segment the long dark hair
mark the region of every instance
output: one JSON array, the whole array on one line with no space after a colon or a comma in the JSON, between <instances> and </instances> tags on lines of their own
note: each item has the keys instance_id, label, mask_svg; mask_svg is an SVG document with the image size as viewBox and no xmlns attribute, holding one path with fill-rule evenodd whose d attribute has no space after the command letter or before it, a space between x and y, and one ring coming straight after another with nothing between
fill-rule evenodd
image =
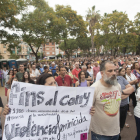
<instances>
[{"instance_id":1,"label":"long dark hair","mask_svg":"<svg viewBox=\"0 0 140 140\"><path fill-rule=\"evenodd\" d=\"M54 76L52 75L47 73L43 73L45 74L40 75L37 80L36 84L41 85L45 85L46 81L47 78L52 77Z\"/></svg>"},{"instance_id":2,"label":"long dark hair","mask_svg":"<svg viewBox=\"0 0 140 140\"><path fill-rule=\"evenodd\" d=\"M120 75L120 71L121 73L122 69L126 69L122 67L120 67L118 73L119 73L119 76L125 77L124 78L126 79L126 77L127 76L123 75L124 76Z\"/></svg>"},{"instance_id":3,"label":"long dark hair","mask_svg":"<svg viewBox=\"0 0 140 140\"><path fill-rule=\"evenodd\" d=\"M92 64L88 62L86 65L88 70L88 65L90 65ZM90 68L91 70L91 67Z\"/></svg>"},{"instance_id":4,"label":"long dark hair","mask_svg":"<svg viewBox=\"0 0 140 140\"><path fill-rule=\"evenodd\" d=\"M138 62L134 62L132 68L133 69L135 69L135 65L136 63L140 64Z\"/></svg>"},{"instance_id":5,"label":"long dark hair","mask_svg":"<svg viewBox=\"0 0 140 140\"><path fill-rule=\"evenodd\" d=\"M27 73L28 75L28 82L31 83L29 82L33 81L30 77L30 73L27 71L26 70L23 74L23 77L22 82L25 82L25 79L24 74Z\"/></svg>"},{"instance_id":6,"label":"long dark hair","mask_svg":"<svg viewBox=\"0 0 140 140\"><path fill-rule=\"evenodd\" d=\"M12 71L13 73L12 77L13 75L14 77L14 71L12 70L9 70L8 74L6 75L10 75L10 72Z\"/></svg>"},{"instance_id":7,"label":"long dark hair","mask_svg":"<svg viewBox=\"0 0 140 140\"><path fill-rule=\"evenodd\" d=\"M81 73L83 72L85 75L86 78L86 73L84 71L80 71L78 75L79 81L79 87L81 84Z\"/></svg>"}]
</instances>

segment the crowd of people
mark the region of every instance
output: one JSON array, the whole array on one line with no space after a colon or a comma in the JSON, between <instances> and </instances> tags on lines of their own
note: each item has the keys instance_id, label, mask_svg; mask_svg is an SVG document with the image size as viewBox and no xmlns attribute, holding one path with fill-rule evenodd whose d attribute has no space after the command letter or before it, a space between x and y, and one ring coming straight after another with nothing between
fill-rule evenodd
<instances>
[{"instance_id":1,"label":"crowd of people","mask_svg":"<svg viewBox=\"0 0 140 140\"><path fill-rule=\"evenodd\" d=\"M18 69L13 66L12 69L7 70L5 67L0 70L0 78L2 88L5 84L5 96L7 96L7 102L9 99L10 90L12 81L16 81L34 84L49 86L55 86L78 87L94 87L95 89L94 93L93 106L91 109L91 122L90 126L89 139L94 140L121 140L120 133L124 127L131 127L127 121L126 123L126 118L127 114L131 117L133 113L129 109L130 99L132 99L132 103L134 108L134 115L136 120L137 134L135 140L140 140L140 90L139 86L140 80L140 56L123 56L117 57L109 56L111 57L81 58L76 58L69 61L66 59L57 60L52 62L48 61L43 61L39 63L31 62L26 63L28 64L20 64ZM9 113L9 108L6 104L3 114L6 115ZM3 107L2 101L0 99L0 107ZM2 112L1 108L0 112Z\"/></svg>"}]
</instances>

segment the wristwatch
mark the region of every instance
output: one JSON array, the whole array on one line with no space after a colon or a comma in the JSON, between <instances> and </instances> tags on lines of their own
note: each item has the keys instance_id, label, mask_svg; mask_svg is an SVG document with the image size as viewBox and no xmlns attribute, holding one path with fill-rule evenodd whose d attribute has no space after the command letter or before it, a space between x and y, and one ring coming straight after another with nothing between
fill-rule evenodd
<instances>
[{"instance_id":1,"label":"wristwatch","mask_svg":"<svg viewBox=\"0 0 140 140\"><path fill-rule=\"evenodd\" d=\"M124 93L122 89L122 94L124 94Z\"/></svg>"}]
</instances>

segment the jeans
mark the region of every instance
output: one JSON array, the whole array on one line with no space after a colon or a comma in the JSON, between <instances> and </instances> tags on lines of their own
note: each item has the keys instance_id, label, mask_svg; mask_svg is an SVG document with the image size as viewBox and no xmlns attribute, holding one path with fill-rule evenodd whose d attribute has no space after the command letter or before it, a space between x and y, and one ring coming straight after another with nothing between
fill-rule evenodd
<instances>
[{"instance_id":1,"label":"jeans","mask_svg":"<svg viewBox=\"0 0 140 140\"><path fill-rule=\"evenodd\" d=\"M137 135L135 139L136 140L140 140L140 118L139 118L135 116L136 123L137 131Z\"/></svg>"},{"instance_id":2,"label":"jeans","mask_svg":"<svg viewBox=\"0 0 140 140\"><path fill-rule=\"evenodd\" d=\"M127 114L128 106L129 105L124 105L126 106L120 107L120 130L122 130L125 124ZM119 140L121 140L121 136L119 134Z\"/></svg>"},{"instance_id":3,"label":"jeans","mask_svg":"<svg viewBox=\"0 0 140 140\"><path fill-rule=\"evenodd\" d=\"M111 136L107 136L96 134L93 132L91 132L91 140L118 140L119 136L120 135Z\"/></svg>"},{"instance_id":4,"label":"jeans","mask_svg":"<svg viewBox=\"0 0 140 140\"><path fill-rule=\"evenodd\" d=\"M132 100L133 106L135 109L136 103L136 99L135 92L133 92L129 97L129 102L131 98ZM129 107L128 105L128 109L129 111Z\"/></svg>"},{"instance_id":5,"label":"jeans","mask_svg":"<svg viewBox=\"0 0 140 140\"><path fill-rule=\"evenodd\" d=\"M3 79L4 78L0 79L2 88L3 86Z\"/></svg>"}]
</instances>

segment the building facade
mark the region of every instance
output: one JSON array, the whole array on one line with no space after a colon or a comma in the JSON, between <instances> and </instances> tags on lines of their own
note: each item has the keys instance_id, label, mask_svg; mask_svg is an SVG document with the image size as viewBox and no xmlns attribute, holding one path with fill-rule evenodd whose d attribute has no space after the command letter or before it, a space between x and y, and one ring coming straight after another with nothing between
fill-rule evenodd
<instances>
[{"instance_id":1,"label":"building facade","mask_svg":"<svg viewBox=\"0 0 140 140\"><path fill-rule=\"evenodd\" d=\"M64 53L63 51L59 49L59 44L53 43L54 42L49 42L45 44L42 44L38 51L40 54L40 59L43 59L43 56L47 58L48 59L54 59L58 58L56 57L59 53L60 54L63 56L65 55L65 51ZM24 42L20 43L15 49L10 50L13 52L11 53L19 56L19 58L21 58L28 59L32 61L33 60L35 60L35 57L30 47L25 43ZM0 55L2 55L3 59L9 59L11 54L10 53L7 49L8 49L8 43L7 45L1 44L0 45ZM33 49L36 53L37 48L35 47L33 47Z\"/></svg>"},{"instance_id":2,"label":"building facade","mask_svg":"<svg viewBox=\"0 0 140 140\"><path fill-rule=\"evenodd\" d=\"M52 42L48 42L44 45L42 45L43 47L42 51L43 49L43 56L47 57L47 59L55 59L58 57L55 57L59 54L63 55L62 56L66 54L61 50L59 48L59 44L57 44Z\"/></svg>"},{"instance_id":3,"label":"building facade","mask_svg":"<svg viewBox=\"0 0 140 140\"><path fill-rule=\"evenodd\" d=\"M28 53L28 46L24 44L18 44L20 45L15 48L16 49L11 49L12 53L13 54L18 55L20 59L21 58L25 58L26 60ZM11 54L10 53L8 50L8 43L7 45L1 44L0 45L0 55L2 55L3 59L9 59Z\"/></svg>"}]
</instances>

